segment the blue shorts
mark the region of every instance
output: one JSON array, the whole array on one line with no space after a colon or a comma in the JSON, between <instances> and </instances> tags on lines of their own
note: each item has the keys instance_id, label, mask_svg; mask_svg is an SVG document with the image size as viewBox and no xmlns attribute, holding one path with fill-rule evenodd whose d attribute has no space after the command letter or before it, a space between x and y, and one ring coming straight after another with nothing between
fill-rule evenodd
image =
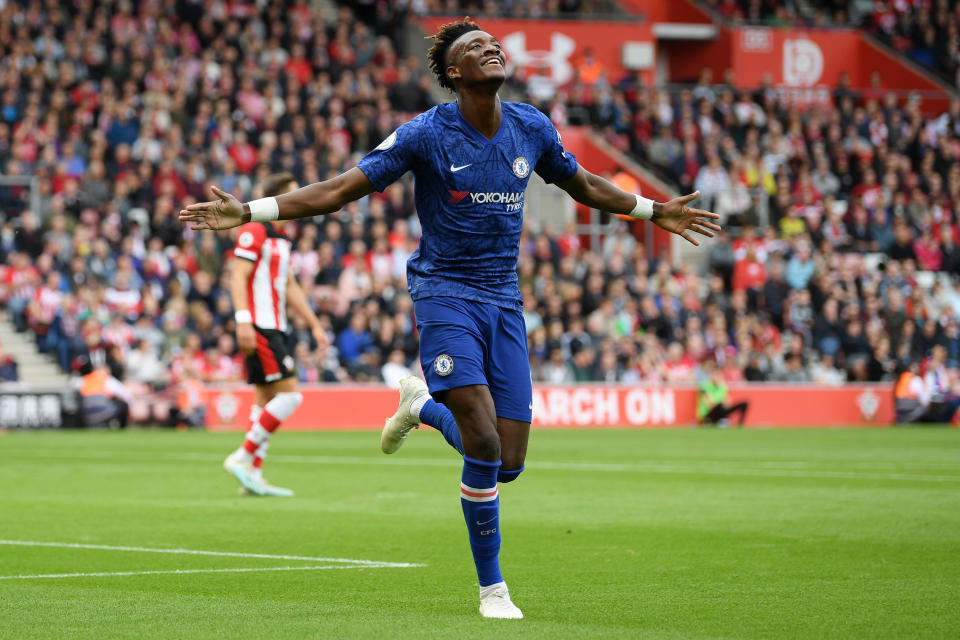
<instances>
[{"instance_id":1,"label":"blue shorts","mask_svg":"<svg viewBox=\"0 0 960 640\"><path fill-rule=\"evenodd\" d=\"M532 390L525 324L521 311L491 304L452 297L433 297L413 302L420 339L420 361L431 394L467 385L486 385L491 393L498 417L527 422L532 420Z\"/></svg>"}]
</instances>

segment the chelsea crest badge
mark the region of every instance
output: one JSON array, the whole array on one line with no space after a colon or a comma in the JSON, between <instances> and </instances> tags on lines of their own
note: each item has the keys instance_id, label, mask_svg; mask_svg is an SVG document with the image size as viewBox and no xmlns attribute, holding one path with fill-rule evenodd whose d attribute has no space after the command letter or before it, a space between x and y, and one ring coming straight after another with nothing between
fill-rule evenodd
<instances>
[{"instance_id":1,"label":"chelsea crest badge","mask_svg":"<svg viewBox=\"0 0 960 640\"><path fill-rule=\"evenodd\" d=\"M519 156L513 161L512 166L513 173L519 178L525 178L529 175L530 169L529 163L525 157Z\"/></svg>"},{"instance_id":2,"label":"chelsea crest badge","mask_svg":"<svg viewBox=\"0 0 960 640\"><path fill-rule=\"evenodd\" d=\"M454 365L453 358L447 354L442 354L437 356L434 363L434 369L437 374L441 376L448 376L453 371Z\"/></svg>"}]
</instances>

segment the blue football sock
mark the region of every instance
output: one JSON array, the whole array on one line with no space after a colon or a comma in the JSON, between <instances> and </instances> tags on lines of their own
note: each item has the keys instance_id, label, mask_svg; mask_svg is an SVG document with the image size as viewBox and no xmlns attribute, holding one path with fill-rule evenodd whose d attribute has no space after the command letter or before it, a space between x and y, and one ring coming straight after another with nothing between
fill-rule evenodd
<instances>
[{"instance_id":1,"label":"blue football sock","mask_svg":"<svg viewBox=\"0 0 960 640\"><path fill-rule=\"evenodd\" d=\"M448 443L462 455L464 452L459 429L453 415L447 406L437 402L430 398L425 403L421 409L419 416L422 423L432 427L440 431Z\"/></svg>"},{"instance_id":2,"label":"blue football sock","mask_svg":"<svg viewBox=\"0 0 960 640\"><path fill-rule=\"evenodd\" d=\"M460 498L469 536L469 540L478 575L479 585L483 587L502 582L498 557L501 540L499 521L499 500L497 484L497 474L501 462L485 462L464 456Z\"/></svg>"},{"instance_id":3,"label":"blue football sock","mask_svg":"<svg viewBox=\"0 0 960 640\"><path fill-rule=\"evenodd\" d=\"M517 478L525 469L525 465L522 465L521 468L514 470L505 470L501 468L498 472L497 478L499 483L506 483L511 482Z\"/></svg>"}]
</instances>

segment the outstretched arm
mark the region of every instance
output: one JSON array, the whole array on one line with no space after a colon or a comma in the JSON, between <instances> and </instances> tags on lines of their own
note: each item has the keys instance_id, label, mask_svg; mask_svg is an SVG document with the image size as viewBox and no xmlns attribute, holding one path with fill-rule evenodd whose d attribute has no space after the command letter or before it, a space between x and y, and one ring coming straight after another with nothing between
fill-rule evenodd
<instances>
[{"instance_id":1,"label":"outstretched arm","mask_svg":"<svg viewBox=\"0 0 960 640\"><path fill-rule=\"evenodd\" d=\"M637 196L620 189L607 180L591 173L578 165L576 175L556 184L572 196L577 202L593 208L634 217L634 210L637 205ZM713 231L720 231L720 226L710 221L719 218L718 214L685 206L699 196L699 191L695 193L673 199L665 203L653 203L653 214L650 220L666 230L679 235L698 247L699 243L689 232L694 232L707 237L714 237Z\"/></svg>"},{"instance_id":2,"label":"outstretched arm","mask_svg":"<svg viewBox=\"0 0 960 640\"><path fill-rule=\"evenodd\" d=\"M337 211L347 204L373 192L374 188L364 173L359 168L353 168L329 180L315 183L275 197L278 210L278 219L287 220L331 213ZM190 205L179 213L180 222L191 223L194 230L219 230L232 228L251 221L250 203L241 203L232 195L212 185L211 190L217 200Z\"/></svg>"}]
</instances>

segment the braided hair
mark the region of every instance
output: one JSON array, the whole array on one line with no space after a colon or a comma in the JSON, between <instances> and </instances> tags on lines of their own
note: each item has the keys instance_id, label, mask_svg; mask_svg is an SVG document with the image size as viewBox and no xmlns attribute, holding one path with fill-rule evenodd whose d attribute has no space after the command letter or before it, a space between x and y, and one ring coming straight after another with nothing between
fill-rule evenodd
<instances>
[{"instance_id":1,"label":"braided hair","mask_svg":"<svg viewBox=\"0 0 960 640\"><path fill-rule=\"evenodd\" d=\"M426 38L435 41L427 54L429 67L436 77L440 86L452 92L456 89L446 72L446 56L451 45L463 34L481 29L470 17L465 18L442 25L435 34Z\"/></svg>"}]
</instances>

